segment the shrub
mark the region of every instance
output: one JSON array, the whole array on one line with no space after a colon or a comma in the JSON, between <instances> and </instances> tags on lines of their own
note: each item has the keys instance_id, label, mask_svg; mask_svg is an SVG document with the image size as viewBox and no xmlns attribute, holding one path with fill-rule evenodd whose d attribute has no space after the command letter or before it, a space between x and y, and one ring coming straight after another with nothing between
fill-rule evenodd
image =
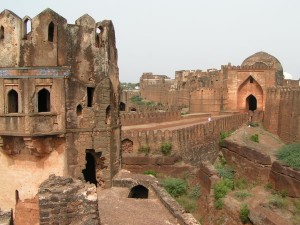
<instances>
[{"instance_id":1,"label":"shrub","mask_svg":"<svg viewBox=\"0 0 300 225\"><path fill-rule=\"evenodd\" d=\"M242 204L241 208L240 209L240 218L243 224L247 223L249 220L248 216L249 216L250 211L247 204Z\"/></svg>"},{"instance_id":2,"label":"shrub","mask_svg":"<svg viewBox=\"0 0 300 225\"><path fill-rule=\"evenodd\" d=\"M186 194L188 186L186 181L182 180L183 179L172 178L168 178L164 180L163 179L163 183L162 181L164 187L167 191L172 197L177 197L181 195Z\"/></svg>"},{"instance_id":3,"label":"shrub","mask_svg":"<svg viewBox=\"0 0 300 225\"><path fill-rule=\"evenodd\" d=\"M235 189L239 189L242 190L247 188L248 186L248 184L245 178L241 178L234 180L234 185Z\"/></svg>"},{"instance_id":4,"label":"shrub","mask_svg":"<svg viewBox=\"0 0 300 225\"><path fill-rule=\"evenodd\" d=\"M214 190L214 196L215 200L218 200L226 196L226 195L229 191L233 189L234 185L233 186L233 181L228 179L222 179L221 181L215 184L213 188Z\"/></svg>"},{"instance_id":5,"label":"shrub","mask_svg":"<svg viewBox=\"0 0 300 225\"><path fill-rule=\"evenodd\" d=\"M191 213L193 213L195 211L196 207L196 200L191 198L186 195L183 195L181 196L176 199L180 205L184 208L186 212Z\"/></svg>"},{"instance_id":6,"label":"shrub","mask_svg":"<svg viewBox=\"0 0 300 225\"><path fill-rule=\"evenodd\" d=\"M296 143L292 144L286 145L280 148L276 154L277 159L281 161L291 167L295 169L300 169L300 145L299 143Z\"/></svg>"},{"instance_id":7,"label":"shrub","mask_svg":"<svg viewBox=\"0 0 300 225\"><path fill-rule=\"evenodd\" d=\"M259 143L259 138L258 134L255 134L250 136L250 140L254 142Z\"/></svg>"},{"instance_id":8,"label":"shrub","mask_svg":"<svg viewBox=\"0 0 300 225\"><path fill-rule=\"evenodd\" d=\"M151 175L155 177L157 177L157 172L153 170L147 170L142 173L146 175Z\"/></svg>"},{"instance_id":9,"label":"shrub","mask_svg":"<svg viewBox=\"0 0 300 225\"><path fill-rule=\"evenodd\" d=\"M198 199L200 197L201 193L200 186L199 185L195 185L197 186L193 187L189 194L189 197L196 199Z\"/></svg>"},{"instance_id":10,"label":"shrub","mask_svg":"<svg viewBox=\"0 0 300 225\"><path fill-rule=\"evenodd\" d=\"M167 142L165 144L164 142L161 146L161 151L163 154L164 155L169 155L171 151L172 147L172 144Z\"/></svg>"},{"instance_id":11,"label":"shrub","mask_svg":"<svg viewBox=\"0 0 300 225\"><path fill-rule=\"evenodd\" d=\"M268 183L264 186L265 190L269 191L273 189L272 184L270 183Z\"/></svg>"},{"instance_id":12,"label":"shrub","mask_svg":"<svg viewBox=\"0 0 300 225\"><path fill-rule=\"evenodd\" d=\"M150 147L146 145L141 145L138 150L138 152L142 153L146 153L144 154L148 155L150 151Z\"/></svg>"},{"instance_id":13,"label":"shrub","mask_svg":"<svg viewBox=\"0 0 300 225\"><path fill-rule=\"evenodd\" d=\"M218 174L220 177L232 180L234 176L234 169L231 167L227 167L223 165L219 164L218 164L216 165L215 166L216 171L217 169Z\"/></svg>"},{"instance_id":14,"label":"shrub","mask_svg":"<svg viewBox=\"0 0 300 225\"><path fill-rule=\"evenodd\" d=\"M222 209L224 204L222 199L219 199L214 202L215 208L219 210Z\"/></svg>"},{"instance_id":15,"label":"shrub","mask_svg":"<svg viewBox=\"0 0 300 225\"><path fill-rule=\"evenodd\" d=\"M277 208L284 208L287 204L288 203L287 200L288 199L286 199L281 196L276 194L277 195L272 196L270 200L269 199L269 204Z\"/></svg>"},{"instance_id":16,"label":"shrub","mask_svg":"<svg viewBox=\"0 0 300 225\"><path fill-rule=\"evenodd\" d=\"M220 134L220 138L219 145L222 146L224 145L224 139L228 137L232 134L233 131L221 131Z\"/></svg>"},{"instance_id":17,"label":"shrub","mask_svg":"<svg viewBox=\"0 0 300 225\"><path fill-rule=\"evenodd\" d=\"M235 197L241 201L243 201L248 197L252 196L252 194L246 191L237 191L239 192L235 192L234 195Z\"/></svg>"}]
</instances>

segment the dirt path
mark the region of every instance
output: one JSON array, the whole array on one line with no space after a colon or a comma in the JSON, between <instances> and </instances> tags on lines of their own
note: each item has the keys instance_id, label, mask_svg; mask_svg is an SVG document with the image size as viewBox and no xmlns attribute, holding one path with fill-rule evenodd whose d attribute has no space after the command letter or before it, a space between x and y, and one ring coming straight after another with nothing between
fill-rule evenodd
<instances>
[{"instance_id":1,"label":"dirt path","mask_svg":"<svg viewBox=\"0 0 300 225\"><path fill-rule=\"evenodd\" d=\"M123 131L130 130L139 130L137 131L146 130L171 130L169 131L174 130L182 128L187 127L194 125L200 124L208 122L208 118L206 117L200 117L196 118L188 118L180 120L167 122L159 123L153 123L138 125L127 126L123 126L122 129ZM220 118L228 116L232 116L227 114L228 115L222 115L214 116L213 115L212 120L219 118Z\"/></svg>"},{"instance_id":2,"label":"dirt path","mask_svg":"<svg viewBox=\"0 0 300 225\"><path fill-rule=\"evenodd\" d=\"M100 216L101 224L104 225L177 225L176 220L155 196L149 196L149 199L143 199L127 198L128 194L128 189L126 188L115 187L108 189L98 189L98 196Z\"/></svg>"}]
</instances>

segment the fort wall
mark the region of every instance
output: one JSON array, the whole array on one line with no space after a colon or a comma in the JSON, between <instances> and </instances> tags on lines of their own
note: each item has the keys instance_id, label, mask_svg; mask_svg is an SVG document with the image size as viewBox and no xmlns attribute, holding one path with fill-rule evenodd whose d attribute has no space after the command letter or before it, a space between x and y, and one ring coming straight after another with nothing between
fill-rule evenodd
<instances>
[{"instance_id":1,"label":"fort wall","mask_svg":"<svg viewBox=\"0 0 300 225\"><path fill-rule=\"evenodd\" d=\"M282 88L269 88L267 92L266 106L263 123L266 128L271 132L278 135L284 142L288 143L300 140L300 89Z\"/></svg>"},{"instance_id":2,"label":"fort wall","mask_svg":"<svg viewBox=\"0 0 300 225\"><path fill-rule=\"evenodd\" d=\"M175 111L173 112L160 112L136 113L120 114L121 124L124 126L134 125L152 123L156 123L172 121L181 119L181 115L179 111Z\"/></svg>"},{"instance_id":3,"label":"fort wall","mask_svg":"<svg viewBox=\"0 0 300 225\"><path fill-rule=\"evenodd\" d=\"M208 161L212 162L216 159L218 152L218 144L219 136L221 131L232 130L236 129L248 120L248 114L238 114L227 117L221 118L214 120L209 123L202 124L176 130L168 131L170 130L130 131L122 131L122 139L133 143L131 154L138 154L140 146L148 146L150 150L149 154L161 154L161 147L162 143L171 143L172 147L171 154L174 155L181 156L183 160L191 163L197 165L203 161Z\"/></svg>"}]
</instances>

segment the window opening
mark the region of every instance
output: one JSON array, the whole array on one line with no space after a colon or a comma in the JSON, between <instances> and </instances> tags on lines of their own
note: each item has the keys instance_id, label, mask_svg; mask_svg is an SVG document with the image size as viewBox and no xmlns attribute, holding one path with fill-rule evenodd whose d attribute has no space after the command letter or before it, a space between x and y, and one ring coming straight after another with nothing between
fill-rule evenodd
<instances>
[{"instance_id":1,"label":"window opening","mask_svg":"<svg viewBox=\"0 0 300 225\"><path fill-rule=\"evenodd\" d=\"M97 187L96 172L96 165L95 154L95 150L93 149L87 149L86 152L86 158L85 156L86 162L86 166L84 170L82 170L83 175L86 182L89 182L95 184Z\"/></svg>"},{"instance_id":2,"label":"window opening","mask_svg":"<svg viewBox=\"0 0 300 225\"><path fill-rule=\"evenodd\" d=\"M250 77L249 81L250 79L250 83L253 83L254 82L254 78L252 77Z\"/></svg>"},{"instance_id":3,"label":"window opening","mask_svg":"<svg viewBox=\"0 0 300 225\"><path fill-rule=\"evenodd\" d=\"M8 93L8 113L18 113L18 93L14 90L10 90Z\"/></svg>"},{"instance_id":4,"label":"window opening","mask_svg":"<svg viewBox=\"0 0 300 225\"><path fill-rule=\"evenodd\" d=\"M142 185L138 185L134 187L133 187L130 192L128 196L128 198L136 198L147 199L148 197L149 190L145 187Z\"/></svg>"},{"instance_id":5,"label":"window opening","mask_svg":"<svg viewBox=\"0 0 300 225\"><path fill-rule=\"evenodd\" d=\"M106 119L105 123L107 124L111 124L111 108L109 105L106 109Z\"/></svg>"},{"instance_id":6,"label":"window opening","mask_svg":"<svg viewBox=\"0 0 300 225\"><path fill-rule=\"evenodd\" d=\"M2 25L0 28L0 39L4 39L4 27Z\"/></svg>"},{"instance_id":7,"label":"window opening","mask_svg":"<svg viewBox=\"0 0 300 225\"><path fill-rule=\"evenodd\" d=\"M23 28L24 29L23 32L23 39L26 40L28 39L28 35L31 31L31 22L27 17L24 21Z\"/></svg>"},{"instance_id":8,"label":"window opening","mask_svg":"<svg viewBox=\"0 0 300 225\"><path fill-rule=\"evenodd\" d=\"M88 107L92 107L94 94L94 88L92 87L87 87L87 105Z\"/></svg>"},{"instance_id":9,"label":"window opening","mask_svg":"<svg viewBox=\"0 0 300 225\"><path fill-rule=\"evenodd\" d=\"M49 42L53 42L54 38L54 23L52 22L51 21L48 27L48 40Z\"/></svg>"},{"instance_id":10,"label":"window opening","mask_svg":"<svg viewBox=\"0 0 300 225\"><path fill-rule=\"evenodd\" d=\"M38 112L50 112L50 92L48 90L44 89L43 89L38 92Z\"/></svg>"},{"instance_id":11,"label":"window opening","mask_svg":"<svg viewBox=\"0 0 300 225\"><path fill-rule=\"evenodd\" d=\"M82 115L82 111L83 109L81 105L79 104L76 109L76 112L77 116L81 116Z\"/></svg>"},{"instance_id":12,"label":"window opening","mask_svg":"<svg viewBox=\"0 0 300 225\"><path fill-rule=\"evenodd\" d=\"M97 27L96 29L95 44L97 48L98 48L102 47L102 43L103 27L101 26Z\"/></svg>"},{"instance_id":13,"label":"window opening","mask_svg":"<svg viewBox=\"0 0 300 225\"><path fill-rule=\"evenodd\" d=\"M126 106L125 103L121 102L120 101L120 105L119 110L121 111L125 111Z\"/></svg>"}]
</instances>

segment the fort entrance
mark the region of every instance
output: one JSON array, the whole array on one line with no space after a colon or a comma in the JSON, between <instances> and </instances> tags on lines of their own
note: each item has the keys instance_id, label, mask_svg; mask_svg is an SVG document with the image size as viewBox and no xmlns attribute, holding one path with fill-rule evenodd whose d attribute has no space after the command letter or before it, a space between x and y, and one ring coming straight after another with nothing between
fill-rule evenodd
<instances>
[{"instance_id":1,"label":"fort entrance","mask_svg":"<svg viewBox=\"0 0 300 225\"><path fill-rule=\"evenodd\" d=\"M252 94L250 95L246 98L246 109L253 111L257 109L257 99Z\"/></svg>"}]
</instances>

